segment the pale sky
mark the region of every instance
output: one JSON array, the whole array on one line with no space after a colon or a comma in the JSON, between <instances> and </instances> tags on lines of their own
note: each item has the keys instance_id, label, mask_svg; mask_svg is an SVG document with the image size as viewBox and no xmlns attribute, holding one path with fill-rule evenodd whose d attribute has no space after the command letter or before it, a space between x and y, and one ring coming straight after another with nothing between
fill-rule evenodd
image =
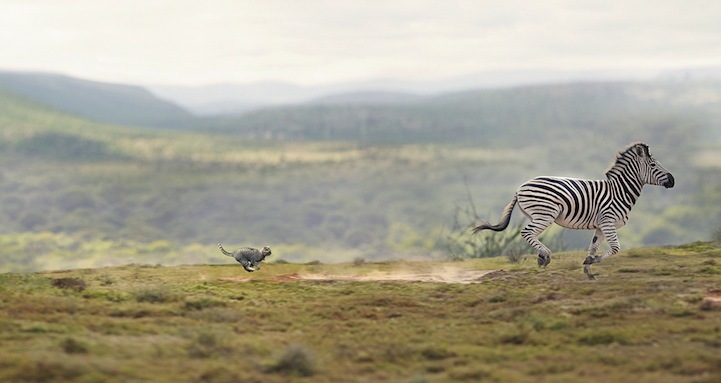
<instances>
[{"instance_id":1,"label":"pale sky","mask_svg":"<svg viewBox=\"0 0 721 383\"><path fill-rule=\"evenodd\" d=\"M518 70L550 70L575 71L643 69L660 70L694 67L721 66L721 1L607 0L486 1L364 0L353 1L293 0L121 0L1 0L0 5L0 70L55 72L95 80L146 85L199 85L224 82L241 83L280 81L311 85L378 79L406 81L430 81L489 71Z\"/></svg>"}]
</instances>

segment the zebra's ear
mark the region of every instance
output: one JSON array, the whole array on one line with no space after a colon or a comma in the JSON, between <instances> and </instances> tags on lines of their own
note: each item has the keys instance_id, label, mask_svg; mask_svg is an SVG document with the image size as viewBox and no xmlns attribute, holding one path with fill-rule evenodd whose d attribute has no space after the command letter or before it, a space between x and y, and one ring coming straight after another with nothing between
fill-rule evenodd
<instances>
[{"instance_id":1,"label":"zebra's ear","mask_svg":"<svg viewBox=\"0 0 721 383\"><path fill-rule=\"evenodd\" d=\"M642 143L639 143L635 145L634 149L636 153L639 157L650 157L648 146Z\"/></svg>"}]
</instances>

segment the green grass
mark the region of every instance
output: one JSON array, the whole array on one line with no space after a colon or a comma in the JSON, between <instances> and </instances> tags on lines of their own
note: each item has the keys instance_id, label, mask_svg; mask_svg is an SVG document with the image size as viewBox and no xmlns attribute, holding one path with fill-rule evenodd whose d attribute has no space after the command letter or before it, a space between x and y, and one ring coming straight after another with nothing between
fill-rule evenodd
<instances>
[{"instance_id":1,"label":"green grass","mask_svg":"<svg viewBox=\"0 0 721 383\"><path fill-rule=\"evenodd\" d=\"M583 253L558 254L547 269L538 270L532 258L513 265L501 258L458 262L369 262L326 265L269 264L250 275L234 264L163 267L130 266L42 273L0 275L0 381L101 382L105 381L296 382L478 382L597 382L620 381L655 382L713 382L721 377L721 311L701 304L707 292L721 289L721 249L707 244L693 244L677 248L629 250L593 267L599 280L589 282L582 273ZM504 270L487 276L482 284L458 284L397 282L305 281L295 278L304 274L359 275L409 271L424 273L446 268Z\"/></svg>"}]
</instances>

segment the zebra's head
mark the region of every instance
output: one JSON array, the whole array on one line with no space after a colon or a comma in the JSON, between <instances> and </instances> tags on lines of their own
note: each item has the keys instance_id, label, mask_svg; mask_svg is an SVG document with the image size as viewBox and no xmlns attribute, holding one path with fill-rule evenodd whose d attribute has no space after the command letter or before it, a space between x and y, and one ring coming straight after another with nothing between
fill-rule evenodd
<instances>
[{"instance_id":1,"label":"zebra's head","mask_svg":"<svg viewBox=\"0 0 721 383\"><path fill-rule=\"evenodd\" d=\"M635 143L624 152L629 154L634 158L638 168L638 174L640 181L646 184L662 186L666 188L672 188L675 184L675 180L672 174L666 169L650 154L648 145L641 143Z\"/></svg>"}]
</instances>

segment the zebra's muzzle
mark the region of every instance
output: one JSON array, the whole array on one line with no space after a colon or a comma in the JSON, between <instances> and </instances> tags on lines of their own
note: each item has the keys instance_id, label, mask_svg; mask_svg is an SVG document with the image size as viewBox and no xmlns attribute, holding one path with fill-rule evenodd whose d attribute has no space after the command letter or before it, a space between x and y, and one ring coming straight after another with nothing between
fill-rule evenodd
<instances>
[{"instance_id":1,"label":"zebra's muzzle","mask_svg":"<svg viewBox=\"0 0 721 383\"><path fill-rule=\"evenodd\" d=\"M663 186L666 188L673 188L675 184L675 180L672 174L668 173L667 176L668 179L667 180L662 186Z\"/></svg>"}]
</instances>

